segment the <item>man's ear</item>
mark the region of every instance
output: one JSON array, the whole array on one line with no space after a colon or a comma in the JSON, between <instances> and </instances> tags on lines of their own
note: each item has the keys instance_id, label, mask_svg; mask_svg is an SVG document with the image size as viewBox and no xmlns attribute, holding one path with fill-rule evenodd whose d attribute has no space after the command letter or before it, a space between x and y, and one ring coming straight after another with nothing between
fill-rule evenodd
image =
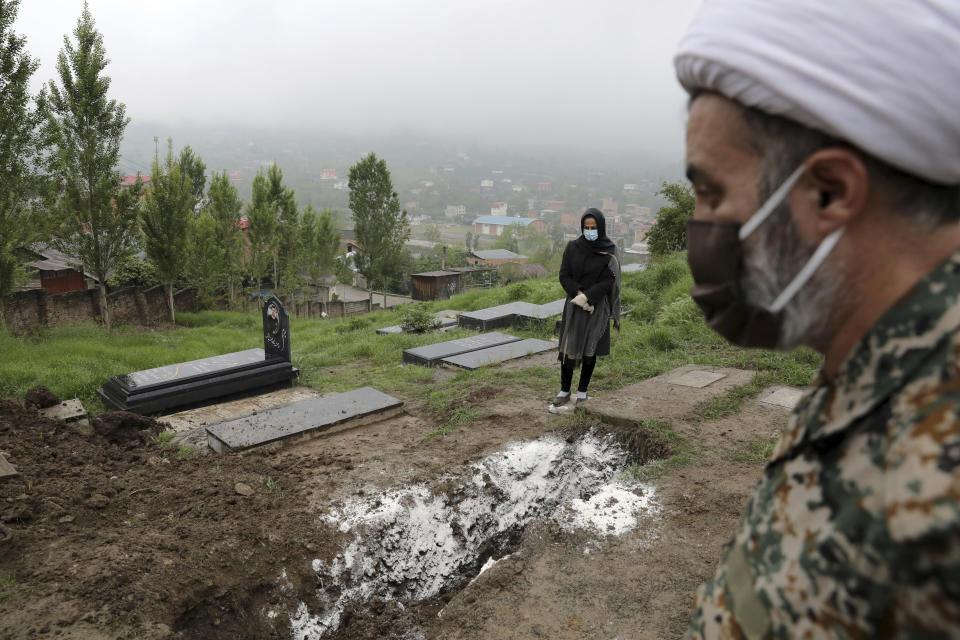
<instances>
[{"instance_id":1,"label":"man's ear","mask_svg":"<svg viewBox=\"0 0 960 640\"><path fill-rule=\"evenodd\" d=\"M806 171L795 192L803 211L803 225L810 234L822 238L839 228L850 224L866 209L870 187L869 176L866 166L857 154L847 149L835 147L821 150L809 156L805 163Z\"/></svg>"}]
</instances>

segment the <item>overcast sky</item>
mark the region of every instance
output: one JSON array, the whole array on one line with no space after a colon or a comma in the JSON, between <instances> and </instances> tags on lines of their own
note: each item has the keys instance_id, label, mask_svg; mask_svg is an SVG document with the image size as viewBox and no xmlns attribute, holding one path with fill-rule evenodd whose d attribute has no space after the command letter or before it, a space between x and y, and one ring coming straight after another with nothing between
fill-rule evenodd
<instances>
[{"instance_id":1,"label":"overcast sky","mask_svg":"<svg viewBox=\"0 0 960 640\"><path fill-rule=\"evenodd\" d=\"M503 1L445 0L163 0L159 2L88 0L111 63L105 71L112 79L110 96L125 103L130 117L142 121L278 125L365 134L401 128L501 145L509 143L649 152L680 159L685 98L673 77L671 57L700 0ZM27 37L27 48L42 63L34 79L36 86L54 77L57 56L82 11L83 0L23 0L14 29Z\"/></svg>"}]
</instances>

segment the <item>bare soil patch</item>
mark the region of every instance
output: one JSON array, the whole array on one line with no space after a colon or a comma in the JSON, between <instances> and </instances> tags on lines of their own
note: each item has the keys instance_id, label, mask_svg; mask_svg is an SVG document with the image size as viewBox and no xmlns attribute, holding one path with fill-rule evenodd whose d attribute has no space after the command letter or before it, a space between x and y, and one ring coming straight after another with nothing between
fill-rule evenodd
<instances>
[{"instance_id":1,"label":"bare soil patch","mask_svg":"<svg viewBox=\"0 0 960 640\"><path fill-rule=\"evenodd\" d=\"M119 415L94 423L94 436L83 436L72 425L44 418L14 401L0 401L0 450L21 474L0 482L0 638L287 638L290 619L301 602L317 607L314 560L328 561L343 549L344 534L321 517L338 501L437 478L515 441L534 439L561 426L559 419L546 413L545 400L490 387L473 392L468 399L485 416L442 437L424 438L439 426L426 408L409 400L404 416L320 437L291 449L245 455L180 457L175 449L160 449L153 439L162 427L151 420ZM435 597L417 602L373 601L347 609L333 638L598 638L679 637L685 629L696 586L712 572L761 467L732 461L728 450L768 439L787 414L747 408L741 416L714 423L674 425L680 433L703 442L703 455L693 464L654 480L661 514L619 538L570 532L546 522L528 527L507 556L469 585L461 583Z\"/></svg>"}]
</instances>

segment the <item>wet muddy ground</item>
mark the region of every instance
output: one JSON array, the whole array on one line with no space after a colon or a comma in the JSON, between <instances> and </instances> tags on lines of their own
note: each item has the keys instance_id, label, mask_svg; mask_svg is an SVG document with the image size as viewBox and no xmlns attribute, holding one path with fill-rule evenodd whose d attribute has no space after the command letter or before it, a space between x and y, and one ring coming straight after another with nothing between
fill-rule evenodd
<instances>
[{"instance_id":1,"label":"wet muddy ground","mask_svg":"<svg viewBox=\"0 0 960 640\"><path fill-rule=\"evenodd\" d=\"M400 417L319 438L291 449L243 455L183 457L154 443L159 424L122 415L95 422L92 436L71 425L47 419L13 401L0 401L0 449L21 473L0 483L0 638L599 638L669 638L683 635L696 587L711 574L761 467L731 458L730 447L769 440L786 416L746 406L741 415L714 423L673 425L703 446L695 461L643 485L624 480L620 470L631 457L600 430L590 435L565 429L539 399L492 390L475 398L486 416L443 437L424 438L436 426L414 401Z\"/></svg>"}]
</instances>

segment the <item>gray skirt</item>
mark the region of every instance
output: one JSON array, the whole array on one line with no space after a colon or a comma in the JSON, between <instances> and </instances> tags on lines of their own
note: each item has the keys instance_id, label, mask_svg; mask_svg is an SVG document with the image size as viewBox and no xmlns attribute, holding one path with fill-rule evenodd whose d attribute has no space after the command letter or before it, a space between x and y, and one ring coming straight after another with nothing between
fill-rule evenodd
<instances>
[{"instance_id":1,"label":"gray skirt","mask_svg":"<svg viewBox=\"0 0 960 640\"><path fill-rule=\"evenodd\" d=\"M566 366L578 367L584 357L609 355L610 343L610 331L609 327L610 311L609 299L605 296L596 306L592 314L575 305L568 298L564 310L559 346L558 360Z\"/></svg>"}]
</instances>

